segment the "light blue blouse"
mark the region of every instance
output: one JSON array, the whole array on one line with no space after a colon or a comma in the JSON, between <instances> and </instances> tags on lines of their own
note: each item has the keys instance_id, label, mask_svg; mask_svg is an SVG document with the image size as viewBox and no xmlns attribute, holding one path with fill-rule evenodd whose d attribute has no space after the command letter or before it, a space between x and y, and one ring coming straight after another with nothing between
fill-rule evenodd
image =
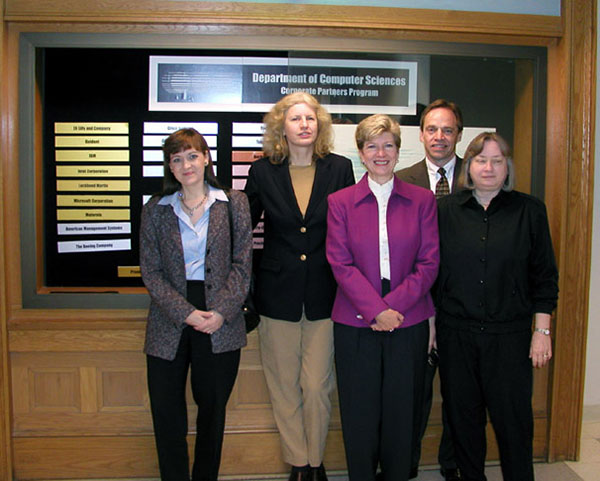
<instances>
[{"instance_id":1,"label":"light blue blouse","mask_svg":"<svg viewBox=\"0 0 600 481\"><path fill-rule=\"evenodd\" d=\"M218 200L228 202L228 198L224 191L208 185L208 192L203 214L195 224L192 224L188 215L183 211L178 192L162 197L158 203L160 205L171 205L176 215L177 215L183 248L186 276L186 280L205 280L205 274L204 270L210 207Z\"/></svg>"}]
</instances>

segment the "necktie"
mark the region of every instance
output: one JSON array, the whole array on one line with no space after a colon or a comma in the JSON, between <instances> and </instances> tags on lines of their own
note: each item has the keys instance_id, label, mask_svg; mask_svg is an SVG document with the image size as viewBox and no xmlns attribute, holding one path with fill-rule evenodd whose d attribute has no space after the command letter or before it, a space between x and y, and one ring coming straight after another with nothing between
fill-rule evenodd
<instances>
[{"instance_id":1,"label":"necktie","mask_svg":"<svg viewBox=\"0 0 600 481\"><path fill-rule=\"evenodd\" d=\"M437 199L444 196L449 194L450 192L448 181L446 175L446 170L441 166L438 170L440 177L436 185L435 197Z\"/></svg>"}]
</instances>

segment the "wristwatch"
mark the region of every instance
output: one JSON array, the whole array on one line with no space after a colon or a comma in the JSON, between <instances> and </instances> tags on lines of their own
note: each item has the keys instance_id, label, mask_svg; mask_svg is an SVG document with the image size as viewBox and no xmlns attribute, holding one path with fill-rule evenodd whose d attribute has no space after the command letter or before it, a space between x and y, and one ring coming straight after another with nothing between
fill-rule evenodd
<instances>
[{"instance_id":1,"label":"wristwatch","mask_svg":"<svg viewBox=\"0 0 600 481\"><path fill-rule=\"evenodd\" d=\"M541 333L547 336L549 336L551 332L550 329L535 328L534 330L537 332Z\"/></svg>"}]
</instances>

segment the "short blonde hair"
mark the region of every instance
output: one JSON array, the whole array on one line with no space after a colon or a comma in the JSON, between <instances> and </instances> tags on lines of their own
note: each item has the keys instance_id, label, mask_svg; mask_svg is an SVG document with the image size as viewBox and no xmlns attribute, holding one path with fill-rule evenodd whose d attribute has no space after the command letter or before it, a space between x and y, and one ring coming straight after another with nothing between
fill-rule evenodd
<instances>
[{"instance_id":1,"label":"short blonde hair","mask_svg":"<svg viewBox=\"0 0 600 481\"><path fill-rule=\"evenodd\" d=\"M289 154L289 149L287 141L284 135L285 118L288 110L294 105L304 103L314 110L317 117L318 127L317 137L314 146L313 157L321 158L330 153L333 147L333 139L332 120L330 115L326 109L311 95L305 92L295 92L280 99L264 117L265 131L263 138L263 151L273 164L280 164Z\"/></svg>"},{"instance_id":2,"label":"short blonde hair","mask_svg":"<svg viewBox=\"0 0 600 481\"><path fill-rule=\"evenodd\" d=\"M484 148L486 142L491 141L496 142L503 156L507 162L507 176L501 189L508 192L513 190L515 185L515 170L510 147L504 138L495 132L482 132L473 139L469 144L466 150L459 180L459 185L466 189L472 190L476 189L469 172L472 159L481 153Z\"/></svg>"},{"instance_id":3,"label":"short blonde hair","mask_svg":"<svg viewBox=\"0 0 600 481\"><path fill-rule=\"evenodd\" d=\"M355 134L355 139L358 150L362 150L364 146L365 142L369 141L382 134L388 132L392 134L396 147L400 150L401 142L400 125L385 114L374 114L362 120L357 126Z\"/></svg>"}]
</instances>

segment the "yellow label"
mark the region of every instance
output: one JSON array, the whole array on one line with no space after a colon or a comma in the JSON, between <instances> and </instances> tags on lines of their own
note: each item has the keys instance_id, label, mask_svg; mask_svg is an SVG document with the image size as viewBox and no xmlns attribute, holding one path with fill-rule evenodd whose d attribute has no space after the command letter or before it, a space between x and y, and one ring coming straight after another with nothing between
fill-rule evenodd
<instances>
[{"instance_id":1,"label":"yellow label","mask_svg":"<svg viewBox=\"0 0 600 481\"><path fill-rule=\"evenodd\" d=\"M56 166L56 176L59 177L129 177L130 173L130 166L108 166L86 165L68 165L66 166Z\"/></svg>"},{"instance_id":2,"label":"yellow label","mask_svg":"<svg viewBox=\"0 0 600 481\"><path fill-rule=\"evenodd\" d=\"M127 122L99 122L95 123L87 122L55 122L55 134L95 134L93 135L102 134L129 134L129 127Z\"/></svg>"},{"instance_id":3,"label":"yellow label","mask_svg":"<svg viewBox=\"0 0 600 481\"><path fill-rule=\"evenodd\" d=\"M129 196L125 195L104 196L100 195L89 195L85 196L81 195L57 195L57 206L62 207L99 207L103 206L110 207L130 207L130 201Z\"/></svg>"},{"instance_id":4,"label":"yellow label","mask_svg":"<svg viewBox=\"0 0 600 481\"><path fill-rule=\"evenodd\" d=\"M57 180L57 191L119 191L130 192L130 181L120 180L101 180L97 181L93 180L91 181L69 180Z\"/></svg>"},{"instance_id":5,"label":"yellow label","mask_svg":"<svg viewBox=\"0 0 600 481\"><path fill-rule=\"evenodd\" d=\"M80 147L95 148L118 147L129 147L129 136L55 136L55 147Z\"/></svg>"},{"instance_id":6,"label":"yellow label","mask_svg":"<svg viewBox=\"0 0 600 481\"><path fill-rule=\"evenodd\" d=\"M130 220L130 209L91 209L87 210L83 209L72 209L68 210L64 209L57 209L57 221L91 220L103 221L112 220Z\"/></svg>"},{"instance_id":7,"label":"yellow label","mask_svg":"<svg viewBox=\"0 0 600 481\"><path fill-rule=\"evenodd\" d=\"M56 162L93 162L97 161L106 162L129 162L130 159L128 150L56 150L55 155Z\"/></svg>"},{"instance_id":8,"label":"yellow label","mask_svg":"<svg viewBox=\"0 0 600 481\"><path fill-rule=\"evenodd\" d=\"M118 277L141 277L141 271L139 266L118 266Z\"/></svg>"}]
</instances>

